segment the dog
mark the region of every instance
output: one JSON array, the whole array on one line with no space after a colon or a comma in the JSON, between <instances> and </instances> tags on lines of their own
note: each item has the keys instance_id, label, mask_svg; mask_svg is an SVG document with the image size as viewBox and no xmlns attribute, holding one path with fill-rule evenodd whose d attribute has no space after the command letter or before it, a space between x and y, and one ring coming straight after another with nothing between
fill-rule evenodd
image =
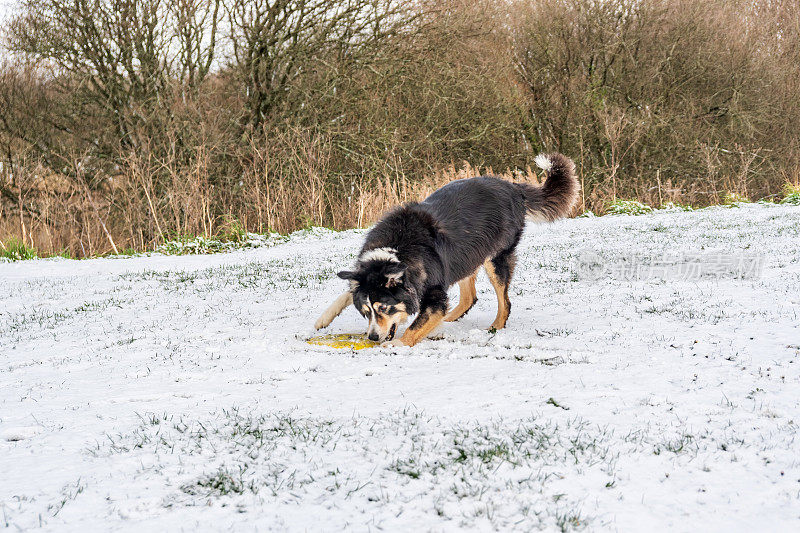
<instances>
[{"instance_id":1,"label":"dog","mask_svg":"<svg viewBox=\"0 0 800 533\"><path fill-rule=\"evenodd\" d=\"M475 282L479 268L483 266L497 295L498 311L489 331L504 329L510 313L509 287L516 260L515 251L524 230L526 218L539 222L549 222L568 215L578 199L579 185L573 161L561 153L536 156L535 162L546 174L546 181L540 186L511 182L491 175L453 181L439 189L423 201L405 204L389 212L368 232L354 269L339 272L337 276L349 282L349 289L335 300L314 324L316 329L327 327L350 303L369 323L367 333L370 340L381 342L383 346L413 346L426 337L443 322L455 321L464 316L477 301ZM457 282L460 292L459 303L448 312L448 288ZM399 339L394 338L398 327L413 315L417 316Z\"/></svg>"}]
</instances>

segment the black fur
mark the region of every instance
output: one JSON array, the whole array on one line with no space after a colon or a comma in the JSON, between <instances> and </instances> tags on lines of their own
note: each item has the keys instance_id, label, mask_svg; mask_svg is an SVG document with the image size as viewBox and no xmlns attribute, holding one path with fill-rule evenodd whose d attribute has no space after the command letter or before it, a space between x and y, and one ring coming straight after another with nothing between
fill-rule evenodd
<instances>
[{"instance_id":1,"label":"black fur","mask_svg":"<svg viewBox=\"0 0 800 533\"><path fill-rule=\"evenodd\" d=\"M507 287L513 273L516 247L524 230L526 215L541 220L552 220L567 215L577 199L578 185L572 161L559 153L548 156L551 165L544 185L540 186L511 182L495 177L486 176L454 181L436 191L424 201L400 206L383 217L367 235L359 257L372 250L383 248L394 249L397 261L383 259L358 262L356 270L339 272L339 276L352 281L354 305L360 310L366 300L394 305L403 302L409 314L421 313L411 328L418 327L421 319L433 313L447 311L447 288L472 274L487 260L491 260L497 277Z\"/></svg>"}]
</instances>

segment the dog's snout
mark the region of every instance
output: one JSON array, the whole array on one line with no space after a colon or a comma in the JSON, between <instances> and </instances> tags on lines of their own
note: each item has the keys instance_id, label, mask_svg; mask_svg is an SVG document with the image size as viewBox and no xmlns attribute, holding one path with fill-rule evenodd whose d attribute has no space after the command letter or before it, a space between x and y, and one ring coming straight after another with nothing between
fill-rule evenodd
<instances>
[{"instance_id":1,"label":"dog's snout","mask_svg":"<svg viewBox=\"0 0 800 533\"><path fill-rule=\"evenodd\" d=\"M379 334L374 332L370 332L368 335L369 340L374 341L378 341L380 338Z\"/></svg>"}]
</instances>

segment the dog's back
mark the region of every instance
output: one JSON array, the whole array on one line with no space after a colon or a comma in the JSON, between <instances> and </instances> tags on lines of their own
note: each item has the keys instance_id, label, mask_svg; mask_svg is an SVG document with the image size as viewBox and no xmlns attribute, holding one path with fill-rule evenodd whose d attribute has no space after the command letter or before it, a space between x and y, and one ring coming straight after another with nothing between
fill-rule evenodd
<instances>
[{"instance_id":1,"label":"dog's back","mask_svg":"<svg viewBox=\"0 0 800 533\"><path fill-rule=\"evenodd\" d=\"M526 217L536 221L551 221L567 215L576 202L579 189L572 160L560 154L537 157L537 164L547 172L547 180L540 186L511 182L490 175L454 181L437 190L422 202L408 204L387 215L368 235L364 248L393 247L402 255L409 242L429 242L436 249L434 254L423 253L424 256L438 256L442 266L432 269L433 281L448 286L469 275L489 258L515 248L524 229Z\"/></svg>"},{"instance_id":2,"label":"dog's back","mask_svg":"<svg viewBox=\"0 0 800 533\"><path fill-rule=\"evenodd\" d=\"M524 196L516 184L494 177L477 177L452 182L441 188L415 207L430 214L436 222L440 233L439 252L443 262L447 267L447 284L451 284L470 274L488 258L493 257L502 251L515 246L519 239L525 224L526 208Z\"/></svg>"}]
</instances>

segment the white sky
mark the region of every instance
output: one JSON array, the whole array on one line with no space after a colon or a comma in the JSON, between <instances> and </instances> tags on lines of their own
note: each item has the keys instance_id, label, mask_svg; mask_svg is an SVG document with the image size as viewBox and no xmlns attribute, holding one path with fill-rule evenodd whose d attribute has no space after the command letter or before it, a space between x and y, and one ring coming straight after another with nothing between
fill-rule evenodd
<instances>
[{"instance_id":1,"label":"white sky","mask_svg":"<svg viewBox=\"0 0 800 533\"><path fill-rule=\"evenodd\" d=\"M0 0L0 20L2 20L11 9L15 2L15 0Z\"/></svg>"}]
</instances>

